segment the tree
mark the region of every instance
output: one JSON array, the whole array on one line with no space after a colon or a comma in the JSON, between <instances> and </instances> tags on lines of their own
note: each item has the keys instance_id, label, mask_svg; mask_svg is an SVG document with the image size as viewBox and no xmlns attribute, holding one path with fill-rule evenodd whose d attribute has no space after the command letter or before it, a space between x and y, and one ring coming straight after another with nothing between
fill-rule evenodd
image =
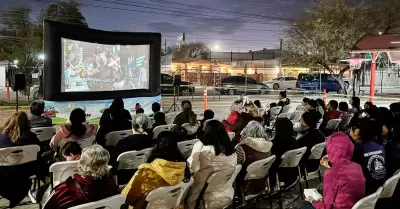
<instances>
[{"instance_id":1,"label":"tree","mask_svg":"<svg viewBox=\"0 0 400 209\"><path fill-rule=\"evenodd\" d=\"M39 19L39 23L42 23L44 18L45 19L69 24L80 25L86 27L88 27L88 25L85 18L80 11L79 4L74 1L70 0L69 1L65 0L60 0L58 1L50 4L45 8L42 9L40 14L38 18Z\"/></svg>"},{"instance_id":2,"label":"tree","mask_svg":"<svg viewBox=\"0 0 400 209\"><path fill-rule=\"evenodd\" d=\"M372 4L362 4L344 0L321 0L313 5L306 13L305 17L299 19L291 25L289 27L286 32L287 40L285 40L285 51L289 52L286 56L290 63L304 65L321 65L328 71L333 74L332 70L329 66L330 63L339 63L341 59L348 59L350 49L361 37L369 33L387 32L397 32L400 28L400 15L396 12L399 10L394 10L386 13L391 1L398 6L391 6L395 8L400 8L400 3L395 0L380 0L380 3ZM346 94L348 94L341 76L349 69L348 65L339 72L338 80ZM384 18L380 18L383 14Z\"/></svg>"},{"instance_id":3,"label":"tree","mask_svg":"<svg viewBox=\"0 0 400 209\"><path fill-rule=\"evenodd\" d=\"M172 54L174 59L187 58L192 58L205 59L209 56L210 50L204 42L199 41L197 42L186 43L179 46L171 46L167 48L167 52L168 54Z\"/></svg>"}]
</instances>

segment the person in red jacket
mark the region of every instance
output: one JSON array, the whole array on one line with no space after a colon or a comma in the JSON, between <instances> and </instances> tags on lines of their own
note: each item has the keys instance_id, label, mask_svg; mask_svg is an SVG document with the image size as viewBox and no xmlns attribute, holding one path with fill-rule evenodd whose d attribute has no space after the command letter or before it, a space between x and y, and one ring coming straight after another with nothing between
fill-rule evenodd
<instances>
[{"instance_id":1,"label":"person in red jacket","mask_svg":"<svg viewBox=\"0 0 400 209\"><path fill-rule=\"evenodd\" d=\"M342 112L338 110L338 102L335 100L331 100L328 104L327 109L328 109L326 113L325 111L324 117L324 121L327 122L330 120L335 119L340 119L342 114Z\"/></svg>"},{"instance_id":2,"label":"person in red jacket","mask_svg":"<svg viewBox=\"0 0 400 209\"><path fill-rule=\"evenodd\" d=\"M107 150L105 150L101 145L94 145L84 149L81 156L78 166L78 173L69 178L63 183L55 187L55 188L49 199L45 204L44 209L66 209L74 206L107 198L111 196L119 194L118 188L113 180L107 178L108 168L108 163L110 156Z\"/></svg>"}]
</instances>

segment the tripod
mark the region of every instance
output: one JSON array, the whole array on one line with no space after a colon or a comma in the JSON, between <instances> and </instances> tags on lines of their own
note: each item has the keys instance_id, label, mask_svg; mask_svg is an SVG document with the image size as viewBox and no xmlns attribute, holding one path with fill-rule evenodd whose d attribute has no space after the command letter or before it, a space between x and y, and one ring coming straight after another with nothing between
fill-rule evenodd
<instances>
[{"instance_id":1,"label":"tripod","mask_svg":"<svg viewBox=\"0 0 400 209\"><path fill-rule=\"evenodd\" d=\"M168 109L167 113L169 113L172 108L173 108L174 113L175 112L177 108L179 112L179 107L176 102L177 101L176 98L176 89L180 87L174 86L173 89L174 87L173 92L173 103L169 109ZM178 93L179 95L179 90Z\"/></svg>"}]
</instances>

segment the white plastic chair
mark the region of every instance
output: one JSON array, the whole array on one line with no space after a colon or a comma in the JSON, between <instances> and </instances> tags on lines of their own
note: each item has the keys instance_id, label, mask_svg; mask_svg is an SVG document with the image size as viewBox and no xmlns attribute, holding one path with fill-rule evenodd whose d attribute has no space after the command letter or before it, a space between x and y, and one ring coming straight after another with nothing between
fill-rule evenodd
<instances>
[{"instance_id":1,"label":"white plastic chair","mask_svg":"<svg viewBox=\"0 0 400 209\"><path fill-rule=\"evenodd\" d=\"M165 114L165 119L168 125L169 124L173 124L174 121L176 116L180 113L178 112L171 112L173 113L169 113Z\"/></svg>"},{"instance_id":2,"label":"white plastic chair","mask_svg":"<svg viewBox=\"0 0 400 209\"><path fill-rule=\"evenodd\" d=\"M207 182L205 186L204 193L201 197L202 199L203 208L216 208L213 206L214 207L207 206L207 202L204 201L204 195L207 193L211 193L215 191L220 191L218 190L222 188L221 187L227 188L232 187L233 183L234 182L242 167L241 165L236 165L235 169L232 173L232 170L223 170L217 171L213 173L208 177ZM219 208L223 208L230 205L232 202L234 197L233 196L228 198L230 198L230 202L225 205L218 205Z\"/></svg>"},{"instance_id":3,"label":"white plastic chair","mask_svg":"<svg viewBox=\"0 0 400 209\"><path fill-rule=\"evenodd\" d=\"M263 160L256 161L247 166L247 170L246 168L247 173L244 179L245 181L258 179L262 179L268 176L268 174L269 170L273 163L276 157L277 156L273 155ZM261 193L245 196L246 201L254 198L262 194L264 192L259 192ZM267 177L267 181L266 190L271 192L269 180Z\"/></svg>"},{"instance_id":4,"label":"white plastic chair","mask_svg":"<svg viewBox=\"0 0 400 209\"><path fill-rule=\"evenodd\" d=\"M352 208L353 209L374 209L377 202L383 190L382 186L381 188L380 186L377 191L374 193L370 195L363 198L356 203Z\"/></svg>"},{"instance_id":5,"label":"white plastic chair","mask_svg":"<svg viewBox=\"0 0 400 209\"><path fill-rule=\"evenodd\" d=\"M149 117L147 128L151 128L152 126L155 122L154 117Z\"/></svg>"},{"instance_id":6,"label":"white plastic chair","mask_svg":"<svg viewBox=\"0 0 400 209\"><path fill-rule=\"evenodd\" d=\"M51 188L53 188L62 182L64 182L69 177L74 175L78 171L77 166L79 162L80 161L65 161L63 162L57 162L52 164L49 169L51 181Z\"/></svg>"},{"instance_id":7,"label":"white plastic chair","mask_svg":"<svg viewBox=\"0 0 400 209\"><path fill-rule=\"evenodd\" d=\"M341 119L332 119L328 121L326 126L325 129L328 130L333 130L333 131L338 129L339 125L341 121Z\"/></svg>"},{"instance_id":8,"label":"white plastic chair","mask_svg":"<svg viewBox=\"0 0 400 209\"><path fill-rule=\"evenodd\" d=\"M351 119L354 117L354 113L348 113L347 117L345 118L344 119L345 114L342 114L342 118L340 119L342 119L339 125L339 130L345 130L351 121Z\"/></svg>"},{"instance_id":9,"label":"white plastic chair","mask_svg":"<svg viewBox=\"0 0 400 209\"><path fill-rule=\"evenodd\" d=\"M295 123L300 121L302 116L303 112L296 111L291 114L291 118L290 119L293 124L295 124Z\"/></svg>"},{"instance_id":10,"label":"white plastic chair","mask_svg":"<svg viewBox=\"0 0 400 209\"><path fill-rule=\"evenodd\" d=\"M191 153L191 151L195 143L196 143L200 140L198 139L192 139L194 140L189 140L180 142L179 141L177 145L179 150L184 157L189 157Z\"/></svg>"},{"instance_id":11,"label":"white plastic chair","mask_svg":"<svg viewBox=\"0 0 400 209\"><path fill-rule=\"evenodd\" d=\"M106 142L105 146L116 146L119 140L123 139L133 134L132 128L127 130L117 131L111 132L105 135Z\"/></svg>"},{"instance_id":12,"label":"white plastic chair","mask_svg":"<svg viewBox=\"0 0 400 209\"><path fill-rule=\"evenodd\" d=\"M316 126L316 129L319 129L323 121L322 117L318 122Z\"/></svg>"},{"instance_id":13,"label":"white plastic chair","mask_svg":"<svg viewBox=\"0 0 400 209\"><path fill-rule=\"evenodd\" d=\"M176 208L183 203L186 196L190 187L193 183L194 181L192 177L189 182L181 182L180 184L173 186L160 187L153 190L146 196L146 204L147 204L146 208L149 209L167 209Z\"/></svg>"},{"instance_id":14,"label":"white plastic chair","mask_svg":"<svg viewBox=\"0 0 400 209\"><path fill-rule=\"evenodd\" d=\"M300 161L307 150L307 147L303 147L297 149L286 151L281 157L281 162L279 166L279 168L293 168L297 167L298 171L298 181L300 188L300 192L302 190L302 186L300 180L301 176L300 167L299 165ZM279 181L279 172L277 172L276 175L277 182L278 188L281 194L279 200L280 198L280 205L283 209L282 204L283 206L282 199L282 195L284 191L292 187L298 182L295 180L294 184L287 186L283 184L284 183ZM284 190L280 186L285 186ZM302 191L301 195L302 197Z\"/></svg>"},{"instance_id":15,"label":"white plastic chair","mask_svg":"<svg viewBox=\"0 0 400 209\"><path fill-rule=\"evenodd\" d=\"M289 113L291 109L291 106L289 105L285 105L282 109L282 113Z\"/></svg>"},{"instance_id":16,"label":"white plastic chair","mask_svg":"<svg viewBox=\"0 0 400 209\"><path fill-rule=\"evenodd\" d=\"M383 186L383 190L380 196L380 198L390 198L392 197L397 185L400 178L400 174L395 174L385 182Z\"/></svg>"},{"instance_id":17,"label":"white plastic chair","mask_svg":"<svg viewBox=\"0 0 400 209\"><path fill-rule=\"evenodd\" d=\"M148 148L138 151L131 151L125 152L119 155L117 159L117 165L118 163L117 170L132 169L136 169L142 164L146 162L152 150L152 148ZM115 178L117 184L118 186L118 180L119 179Z\"/></svg>"},{"instance_id":18,"label":"white plastic chair","mask_svg":"<svg viewBox=\"0 0 400 209\"><path fill-rule=\"evenodd\" d=\"M176 125L174 124L170 124L168 125L164 125L158 126L153 129L153 139L156 139L161 132L165 131L169 131Z\"/></svg>"},{"instance_id":19,"label":"white plastic chair","mask_svg":"<svg viewBox=\"0 0 400 209\"><path fill-rule=\"evenodd\" d=\"M70 209L95 209L99 208L116 209L120 209L121 207L125 202L126 198L124 195L120 194L111 197L94 202L92 202L76 206L69 208Z\"/></svg>"},{"instance_id":20,"label":"white plastic chair","mask_svg":"<svg viewBox=\"0 0 400 209\"><path fill-rule=\"evenodd\" d=\"M318 144L317 144L312 147L311 149L311 153L308 159L309 160L320 160L322 157L323 152L325 148L326 144L327 143L323 142ZM310 188L308 186L308 177L316 173L320 174L319 175L320 182L322 182L321 174L319 166L318 169L315 171L310 172L309 174L305 165L305 174L306 188Z\"/></svg>"},{"instance_id":21,"label":"white plastic chair","mask_svg":"<svg viewBox=\"0 0 400 209\"><path fill-rule=\"evenodd\" d=\"M281 106L277 106L270 109L270 115L272 120L277 119L275 118L279 115L282 108Z\"/></svg>"},{"instance_id":22,"label":"white plastic chair","mask_svg":"<svg viewBox=\"0 0 400 209\"><path fill-rule=\"evenodd\" d=\"M192 135L196 133L198 128L198 126L192 126L188 123L186 123L181 126L187 130L187 135Z\"/></svg>"},{"instance_id":23,"label":"white plastic chair","mask_svg":"<svg viewBox=\"0 0 400 209\"><path fill-rule=\"evenodd\" d=\"M231 141L233 140L235 136L235 132L229 132L228 135Z\"/></svg>"},{"instance_id":24,"label":"white plastic chair","mask_svg":"<svg viewBox=\"0 0 400 209\"><path fill-rule=\"evenodd\" d=\"M51 140L51 138L55 135L56 131L57 130L53 127L39 127L35 128L31 128L31 131L36 134L37 137L41 142Z\"/></svg>"},{"instance_id":25,"label":"white plastic chair","mask_svg":"<svg viewBox=\"0 0 400 209\"><path fill-rule=\"evenodd\" d=\"M289 119L291 114L289 113L282 113L278 115L278 118L288 118Z\"/></svg>"}]
</instances>

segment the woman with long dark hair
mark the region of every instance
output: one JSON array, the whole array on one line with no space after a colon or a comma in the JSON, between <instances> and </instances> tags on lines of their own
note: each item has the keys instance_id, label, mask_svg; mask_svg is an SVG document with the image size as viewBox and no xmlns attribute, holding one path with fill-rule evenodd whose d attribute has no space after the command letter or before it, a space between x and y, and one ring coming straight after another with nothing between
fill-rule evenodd
<instances>
[{"instance_id":1,"label":"woman with long dark hair","mask_svg":"<svg viewBox=\"0 0 400 209\"><path fill-rule=\"evenodd\" d=\"M237 157L232 143L222 123L216 120L209 120L206 124L202 135L199 142L194 145L191 156L188 160L190 164L191 169L194 174L194 183L191 188L188 195L188 202L189 208L194 208L198 198L204 198L208 205L212 205L215 208L223 208L222 206L230 205L234 192L232 185L216 185L221 189L212 193L213 194L204 193L203 197L199 197L202 190L206 183L209 176L216 171L226 170L228 172L234 173L237 163Z\"/></svg>"},{"instance_id":2,"label":"woman with long dark hair","mask_svg":"<svg viewBox=\"0 0 400 209\"><path fill-rule=\"evenodd\" d=\"M77 141L91 137L95 137L97 132L97 125L93 124L90 124L86 122L86 115L85 111L80 108L76 108L71 112L69 120L70 120L70 124L62 124L57 132L53 137L51 140L50 145L53 149L57 149L58 145L58 144L61 140L70 139Z\"/></svg>"},{"instance_id":3,"label":"woman with long dark hair","mask_svg":"<svg viewBox=\"0 0 400 209\"><path fill-rule=\"evenodd\" d=\"M177 185L183 181L189 181L190 177L190 172L188 167L177 146L176 136L178 137L176 133L164 131L160 133L157 139L157 143L151 153L147 161L147 163L140 165L138 170L121 193L126 196L126 203L135 208L144 208L145 199L147 194L152 190L160 187Z\"/></svg>"},{"instance_id":4,"label":"woman with long dark hair","mask_svg":"<svg viewBox=\"0 0 400 209\"><path fill-rule=\"evenodd\" d=\"M100 123L99 121L100 126L101 126L114 117L111 114L113 111L115 115L116 114L120 115L126 120L132 120L132 118L130 113L128 110L124 109L124 103L122 98L120 97L116 97L118 98L115 98L109 108L104 110L104 111L100 119Z\"/></svg>"}]
</instances>

